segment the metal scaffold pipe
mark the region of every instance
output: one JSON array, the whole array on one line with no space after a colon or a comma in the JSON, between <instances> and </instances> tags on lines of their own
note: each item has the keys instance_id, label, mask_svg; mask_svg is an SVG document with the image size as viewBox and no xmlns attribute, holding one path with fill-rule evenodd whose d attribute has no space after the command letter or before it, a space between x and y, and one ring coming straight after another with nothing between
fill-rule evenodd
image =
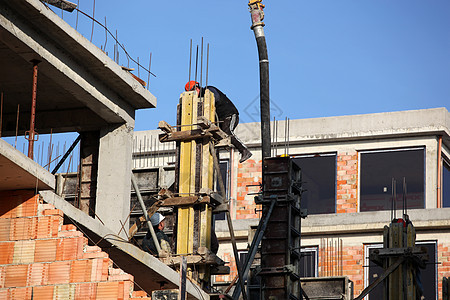
<instances>
[{"instance_id":1,"label":"metal scaffold pipe","mask_svg":"<svg viewBox=\"0 0 450 300\"><path fill-rule=\"evenodd\" d=\"M262 21L264 18L264 14L263 10L265 6L261 2L263 0L250 0L248 4L251 14L252 24L251 28L254 32L257 44L259 58L260 80L260 103L261 125L262 155L263 161L264 163L264 158L270 157L271 142L270 139L270 108L269 85L269 65L266 41L263 27L265 25Z\"/></svg>"},{"instance_id":2,"label":"metal scaffold pipe","mask_svg":"<svg viewBox=\"0 0 450 300\"><path fill-rule=\"evenodd\" d=\"M149 217L142 197L137 183L134 175L132 172L131 178L132 184L137 196L138 200L140 204L146 221L150 232L158 253L159 255L161 252L161 247L157 238L156 234L152 225Z\"/></svg>"}]
</instances>

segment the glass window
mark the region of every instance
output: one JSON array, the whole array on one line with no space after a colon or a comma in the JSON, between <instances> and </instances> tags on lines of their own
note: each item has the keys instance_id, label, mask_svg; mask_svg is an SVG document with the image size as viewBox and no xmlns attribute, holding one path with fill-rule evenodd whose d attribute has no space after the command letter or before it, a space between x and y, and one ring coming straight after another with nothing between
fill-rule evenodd
<instances>
[{"instance_id":1,"label":"glass window","mask_svg":"<svg viewBox=\"0 0 450 300\"><path fill-rule=\"evenodd\" d=\"M443 165L443 174L442 191L443 207L450 207L450 163L444 160Z\"/></svg>"},{"instance_id":2,"label":"glass window","mask_svg":"<svg viewBox=\"0 0 450 300\"><path fill-rule=\"evenodd\" d=\"M302 208L306 208L309 215L316 214L335 213L336 185L336 154L318 155L299 157L294 159L295 161L301 168L303 187L306 191L302 194L301 203Z\"/></svg>"},{"instance_id":3,"label":"glass window","mask_svg":"<svg viewBox=\"0 0 450 300\"><path fill-rule=\"evenodd\" d=\"M425 269L420 269L421 276L421 280L423 285L424 295L425 299L436 299L436 254L436 242L416 242L416 246L423 246L427 248L427 252L429 259L426 265ZM366 259L366 263L369 267L366 273L366 278L365 283L366 287L384 273L383 268L370 261L368 258L368 250L367 252ZM383 283L380 283L375 289L370 292L368 299L383 299ZM381 243L376 245L370 245L366 246L367 248L378 249L382 248Z\"/></svg>"},{"instance_id":4,"label":"glass window","mask_svg":"<svg viewBox=\"0 0 450 300\"><path fill-rule=\"evenodd\" d=\"M395 179L396 195L397 193L396 209L403 209L403 177L406 181L407 198L406 207L410 209L424 208L424 148L409 149L369 152L363 152L360 156L360 211L367 211L390 210L392 206L392 179Z\"/></svg>"},{"instance_id":5,"label":"glass window","mask_svg":"<svg viewBox=\"0 0 450 300\"><path fill-rule=\"evenodd\" d=\"M301 278L310 277L317 277L317 259L318 254L317 247L302 247L301 250L302 257L300 261L300 276Z\"/></svg>"}]
</instances>

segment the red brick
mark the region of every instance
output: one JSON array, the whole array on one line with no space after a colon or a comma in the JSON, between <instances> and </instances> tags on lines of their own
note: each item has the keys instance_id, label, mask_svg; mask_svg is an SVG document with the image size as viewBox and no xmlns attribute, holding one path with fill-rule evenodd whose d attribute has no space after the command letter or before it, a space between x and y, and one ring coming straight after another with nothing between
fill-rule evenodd
<instances>
[{"instance_id":1,"label":"red brick","mask_svg":"<svg viewBox=\"0 0 450 300\"><path fill-rule=\"evenodd\" d=\"M91 253L84 253L82 257L82 258L86 259L91 258L107 258L109 257L107 253L103 252L95 252Z\"/></svg>"},{"instance_id":2,"label":"red brick","mask_svg":"<svg viewBox=\"0 0 450 300\"><path fill-rule=\"evenodd\" d=\"M99 282L97 286L97 290L96 299L118 299L119 297L119 283L117 282Z\"/></svg>"},{"instance_id":3,"label":"red brick","mask_svg":"<svg viewBox=\"0 0 450 300\"><path fill-rule=\"evenodd\" d=\"M27 283L28 271L28 265L10 265L5 267L5 282L4 286L7 287L25 287Z\"/></svg>"},{"instance_id":4,"label":"red brick","mask_svg":"<svg viewBox=\"0 0 450 300\"><path fill-rule=\"evenodd\" d=\"M99 252L102 251L100 247L96 246L87 246L84 248L84 252L87 253Z\"/></svg>"},{"instance_id":5,"label":"red brick","mask_svg":"<svg viewBox=\"0 0 450 300\"><path fill-rule=\"evenodd\" d=\"M37 208L37 199L33 191L6 191L0 193L0 218L12 218L24 216L29 216L36 212ZM33 206L36 202L36 207Z\"/></svg>"},{"instance_id":6,"label":"red brick","mask_svg":"<svg viewBox=\"0 0 450 300\"><path fill-rule=\"evenodd\" d=\"M11 219L11 229L10 236L11 240L27 240L33 238L35 235L36 228L32 225L36 225L34 221L32 220L36 218L18 218L14 219Z\"/></svg>"},{"instance_id":7,"label":"red brick","mask_svg":"<svg viewBox=\"0 0 450 300\"><path fill-rule=\"evenodd\" d=\"M92 281L100 281L102 280L103 272L103 268L104 260L101 258L97 258L99 259L93 259L92 261L91 280Z\"/></svg>"},{"instance_id":8,"label":"red brick","mask_svg":"<svg viewBox=\"0 0 450 300\"><path fill-rule=\"evenodd\" d=\"M79 258L83 255L81 249L82 251L82 249L79 244L83 242L83 239L79 238L63 238L58 240L56 255L56 260L74 260Z\"/></svg>"},{"instance_id":9,"label":"red brick","mask_svg":"<svg viewBox=\"0 0 450 300\"><path fill-rule=\"evenodd\" d=\"M38 208L39 208L40 211L49 210L56 209L56 207L55 206L51 204L43 203L44 204L40 204Z\"/></svg>"},{"instance_id":10,"label":"red brick","mask_svg":"<svg viewBox=\"0 0 450 300\"><path fill-rule=\"evenodd\" d=\"M62 224L61 231L76 231L77 229L75 225L71 224L66 224L68 225L63 225Z\"/></svg>"},{"instance_id":11,"label":"red brick","mask_svg":"<svg viewBox=\"0 0 450 300\"><path fill-rule=\"evenodd\" d=\"M26 288L18 288L10 289L10 299L14 299L29 300L33 299L32 296L32 288L30 287Z\"/></svg>"},{"instance_id":12,"label":"red brick","mask_svg":"<svg viewBox=\"0 0 450 300\"><path fill-rule=\"evenodd\" d=\"M76 260L71 263L70 277L70 281L71 283L80 282L88 282L91 280L92 264L93 260Z\"/></svg>"},{"instance_id":13,"label":"red brick","mask_svg":"<svg viewBox=\"0 0 450 300\"><path fill-rule=\"evenodd\" d=\"M132 297L148 297L148 295L145 291L139 290L141 291L133 291L132 293Z\"/></svg>"},{"instance_id":14,"label":"red brick","mask_svg":"<svg viewBox=\"0 0 450 300\"><path fill-rule=\"evenodd\" d=\"M8 264L12 263L14 251L14 242L4 242L0 243L0 265L3 264Z\"/></svg>"},{"instance_id":15,"label":"red brick","mask_svg":"<svg viewBox=\"0 0 450 300\"><path fill-rule=\"evenodd\" d=\"M55 260L56 260L57 245L58 241L57 239L49 239L47 240L36 240L35 255L35 261L38 262L51 262Z\"/></svg>"},{"instance_id":16,"label":"red brick","mask_svg":"<svg viewBox=\"0 0 450 300\"><path fill-rule=\"evenodd\" d=\"M97 291L97 284L95 283L86 283L82 284L77 284L76 286L75 295L75 299L92 300L96 299Z\"/></svg>"},{"instance_id":17,"label":"red brick","mask_svg":"<svg viewBox=\"0 0 450 300\"><path fill-rule=\"evenodd\" d=\"M70 262L68 261L62 261L60 262L54 262L50 264L49 263L48 276L48 284L60 284L69 283L70 277Z\"/></svg>"},{"instance_id":18,"label":"red brick","mask_svg":"<svg viewBox=\"0 0 450 300\"><path fill-rule=\"evenodd\" d=\"M35 263L30 265L29 269L27 285L29 286L46 285L47 283L48 274L48 270L49 264Z\"/></svg>"},{"instance_id":19,"label":"red brick","mask_svg":"<svg viewBox=\"0 0 450 300\"><path fill-rule=\"evenodd\" d=\"M8 289L0 289L0 299L2 300L6 300L10 299L10 298L9 294L10 295L9 291L11 290Z\"/></svg>"},{"instance_id":20,"label":"red brick","mask_svg":"<svg viewBox=\"0 0 450 300\"><path fill-rule=\"evenodd\" d=\"M58 237L70 237L68 238L75 237L80 237L84 235L79 231L59 231L58 233Z\"/></svg>"},{"instance_id":21,"label":"red brick","mask_svg":"<svg viewBox=\"0 0 450 300\"><path fill-rule=\"evenodd\" d=\"M10 239L10 227L11 219L4 219L0 218L0 241L9 241Z\"/></svg>"},{"instance_id":22,"label":"red brick","mask_svg":"<svg viewBox=\"0 0 450 300\"><path fill-rule=\"evenodd\" d=\"M33 299L39 300L52 299L53 299L53 296L54 286L36 286L38 287L33 287Z\"/></svg>"},{"instance_id":23,"label":"red brick","mask_svg":"<svg viewBox=\"0 0 450 300\"><path fill-rule=\"evenodd\" d=\"M52 237L53 221L53 220L52 216L43 216L37 218L36 233L35 237L38 239L47 238L48 238Z\"/></svg>"},{"instance_id":24,"label":"red brick","mask_svg":"<svg viewBox=\"0 0 450 300\"><path fill-rule=\"evenodd\" d=\"M134 277L132 275L128 274L125 273L125 274L110 275L108 278L108 281L133 281L134 279Z\"/></svg>"},{"instance_id":25,"label":"red brick","mask_svg":"<svg viewBox=\"0 0 450 300\"><path fill-rule=\"evenodd\" d=\"M13 260L13 264L21 264L30 263L34 262L35 240L27 240L25 241L19 241L15 242Z\"/></svg>"},{"instance_id":26,"label":"red brick","mask_svg":"<svg viewBox=\"0 0 450 300\"><path fill-rule=\"evenodd\" d=\"M6 271L6 267L4 266L0 266L0 289L6 287L4 286ZM2 299L1 296L0 299Z\"/></svg>"},{"instance_id":27,"label":"red brick","mask_svg":"<svg viewBox=\"0 0 450 300\"><path fill-rule=\"evenodd\" d=\"M57 215L63 217L63 212L61 210L57 209L51 209L47 210L45 210L41 213L45 216L46 215Z\"/></svg>"}]
</instances>

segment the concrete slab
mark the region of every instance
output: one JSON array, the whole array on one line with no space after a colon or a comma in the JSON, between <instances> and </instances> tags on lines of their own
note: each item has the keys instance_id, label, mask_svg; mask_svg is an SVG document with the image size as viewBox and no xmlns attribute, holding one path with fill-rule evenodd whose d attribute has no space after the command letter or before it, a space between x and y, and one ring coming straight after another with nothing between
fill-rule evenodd
<instances>
[{"instance_id":1,"label":"concrete slab","mask_svg":"<svg viewBox=\"0 0 450 300\"><path fill-rule=\"evenodd\" d=\"M25 189L42 190L54 190L55 186L55 176L13 147L0 138L0 191L9 190Z\"/></svg>"},{"instance_id":2,"label":"concrete slab","mask_svg":"<svg viewBox=\"0 0 450 300\"><path fill-rule=\"evenodd\" d=\"M106 227L98 220L90 217L70 204L62 198L50 191L42 191L40 194L44 201L53 205L64 212L64 215L74 222L92 242L101 247L103 251L107 252L112 260L122 269L126 272L133 275L136 284L149 294L154 290L160 289L162 286L166 289L171 289L178 288L180 278L178 273L161 262L156 258L148 253L141 250L137 247L123 240ZM188 299L210 299L209 295L202 291L199 287L188 281L187 285Z\"/></svg>"},{"instance_id":3,"label":"concrete slab","mask_svg":"<svg viewBox=\"0 0 450 300\"><path fill-rule=\"evenodd\" d=\"M156 107L156 98L126 71L124 70L96 46L90 42L38 0L27 0L5 1L1 0L0 5L0 75L0 90L4 92L5 102L3 113L3 120L2 136L13 135L15 127L15 116L18 104L20 104L21 114L19 128L27 128L31 98L32 59L39 60L37 107L37 116L36 125L40 133L59 132L93 130L103 126L107 123L125 123L134 124L134 114L136 109Z\"/></svg>"}]
</instances>

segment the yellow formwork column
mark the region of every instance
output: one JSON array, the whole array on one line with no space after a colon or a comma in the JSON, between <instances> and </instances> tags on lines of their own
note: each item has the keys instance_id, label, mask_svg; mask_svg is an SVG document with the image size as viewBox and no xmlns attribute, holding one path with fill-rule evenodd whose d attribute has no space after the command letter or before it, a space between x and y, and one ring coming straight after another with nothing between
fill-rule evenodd
<instances>
[{"instance_id":1,"label":"yellow formwork column","mask_svg":"<svg viewBox=\"0 0 450 300\"><path fill-rule=\"evenodd\" d=\"M179 174L179 192L180 196L190 196L197 195L200 189L204 189L213 190L213 160L209 150L210 137L198 140L180 141ZM196 207L181 207L178 209L177 224L177 254L195 253L197 247L203 247L210 248L211 242L212 208L205 204L201 204ZM202 116L214 123L215 117L214 95L210 92L206 91L205 96L201 98L194 92L186 92L181 95L181 111L180 109L181 130L185 131L197 129L198 117ZM198 243L194 246L194 231L198 231ZM196 210L198 211L197 215L199 215L197 225L195 222Z\"/></svg>"},{"instance_id":2,"label":"yellow formwork column","mask_svg":"<svg viewBox=\"0 0 450 300\"><path fill-rule=\"evenodd\" d=\"M177 253L181 254L188 253L192 253L192 242L190 243L191 238L193 235L193 218L194 212L192 207L183 207L178 209L177 236ZM194 193L194 190L191 190L191 165L196 163L192 161L192 152L195 147L193 147L194 141L186 141L180 142L179 173L179 192L180 196L188 196ZM183 131L191 130L193 126L190 125L193 124L194 92L188 92L181 95L181 125L180 130Z\"/></svg>"}]
</instances>

